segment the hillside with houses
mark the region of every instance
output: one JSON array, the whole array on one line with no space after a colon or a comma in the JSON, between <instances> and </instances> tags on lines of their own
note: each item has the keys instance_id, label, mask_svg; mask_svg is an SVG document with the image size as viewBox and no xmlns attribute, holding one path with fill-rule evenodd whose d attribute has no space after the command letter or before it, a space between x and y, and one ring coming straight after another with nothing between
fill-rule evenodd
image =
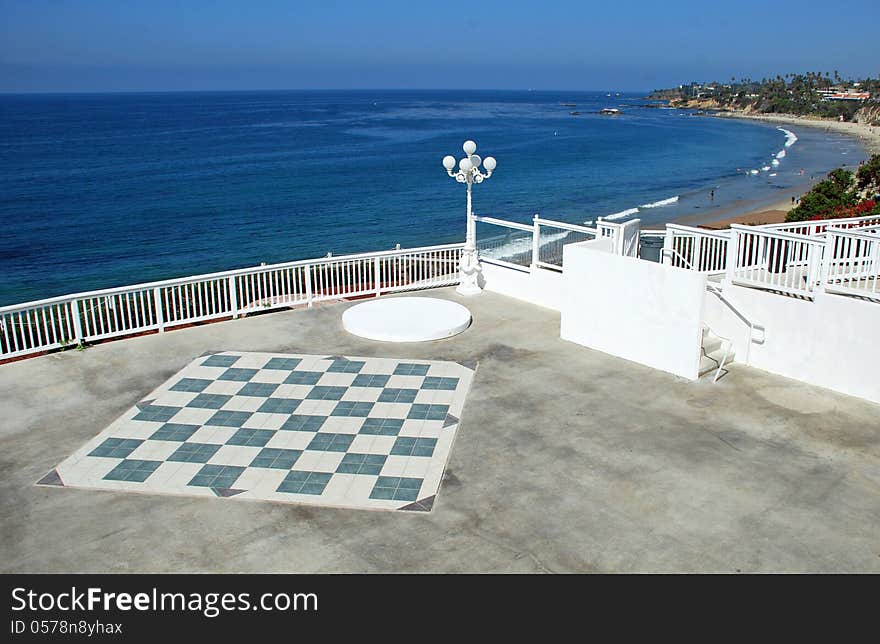
<instances>
[{"instance_id":1,"label":"hillside with houses","mask_svg":"<svg viewBox=\"0 0 880 644\"><path fill-rule=\"evenodd\" d=\"M759 80L731 78L728 82L691 83L668 89L656 90L647 98L659 101L666 101L671 107L732 111L750 114L789 114L801 116L812 116L880 125L880 80L871 78L857 80L841 78L838 71L830 72L809 72L805 74L789 74Z\"/></svg>"}]
</instances>

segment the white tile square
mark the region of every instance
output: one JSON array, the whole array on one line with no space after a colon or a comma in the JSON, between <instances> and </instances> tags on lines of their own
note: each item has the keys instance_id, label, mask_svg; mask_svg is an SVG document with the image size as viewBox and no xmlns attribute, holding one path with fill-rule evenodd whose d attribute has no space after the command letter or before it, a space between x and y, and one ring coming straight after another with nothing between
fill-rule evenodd
<instances>
[{"instance_id":1,"label":"white tile square","mask_svg":"<svg viewBox=\"0 0 880 644\"><path fill-rule=\"evenodd\" d=\"M338 386L349 387L352 383L358 374L354 373L330 372L325 372L321 377L317 384L321 386Z\"/></svg>"},{"instance_id":2,"label":"white tile square","mask_svg":"<svg viewBox=\"0 0 880 644\"><path fill-rule=\"evenodd\" d=\"M322 433L332 433L357 434L363 424L364 418L360 417L338 417L330 416L319 430Z\"/></svg>"},{"instance_id":3,"label":"white tile square","mask_svg":"<svg viewBox=\"0 0 880 644\"><path fill-rule=\"evenodd\" d=\"M310 443L314 437L314 432L284 431L277 431L266 445L266 447L275 448L304 450Z\"/></svg>"},{"instance_id":4,"label":"white tile square","mask_svg":"<svg viewBox=\"0 0 880 644\"><path fill-rule=\"evenodd\" d=\"M184 407L198 395L198 392L188 392L164 391L150 404L163 406Z\"/></svg>"},{"instance_id":5,"label":"white tile square","mask_svg":"<svg viewBox=\"0 0 880 644\"><path fill-rule=\"evenodd\" d=\"M323 452L307 450L302 454L292 468L293 470L302 471L334 471L335 467L329 469L321 467L322 459L325 453Z\"/></svg>"},{"instance_id":6,"label":"white tile square","mask_svg":"<svg viewBox=\"0 0 880 644\"><path fill-rule=\"evenodd\" d=\"M318 471L335 472L345 455L345 452L323 452L322 457L319 461L319 467Z\"/></svg>"},{"instance_id":7,"label":"white tile square","mask_svg":"<svg viewBox=\"0 0 880 644\"><path fill-rule=\"evenodd\" d=\"M383 391L382 388L374 387L350 387L343 396L341 400L346 401L372 402L376 402Z\"/></svg>"},{"instance_id":8,"label":"white tile square","mask_svg":"<svg viewBox=\"0 0 880 644\"><path fill-rule=\"evenodd\" d=\"M204 389L202 393L229 395L235 395L247 383L238 381L216 380Z\"/></svg>"},{"instance_id":9,"label":"white tile square","mask_svg":"<svg viewBox=\"0 0 880 644\"><path fill-rule=\"evenodd\" d=\"M209 464L238 466L248 467L262 448L258 447L230 445L223 445L208 461Z\"/></svg>"},{"instance_id":10,"label":"white tile square","mask_svg":"<svg viewBox=\"0 0 880 644\"><path fill-rule=\"evenodd\" d=\"M266 398L250 396L234 396L223 405L221 409L232 411L247 411L254 412L265 402Z\"/></svg>"},{"instance_id":11,"label":"white tile square","mask_svg":"<svg viewBox=\"0 0 880 644\"><path fill-rule=\"evenodd\" d=\"M159 461L164 461L180 447L181 443L176 441L167 441L147 440L134 450L127 458L132 459Z\"/></svg>"},{"instance_id":12,"label":"white tile square","mask_svg":"<svg viewBox=\"0 0 880 644\"><path fill-rule=\"evenodd\" d=\"M289 417L289 414L284 414L260 412L256 412L249 417L247 421L243 424L243 427L260 429L277 430L284 424Z\"/></svg>"},{"instance_id":13,"label":"white tile square","mask_svg":"<svg viewBox=\"0 0 880 644\"><path fill-rule=\"evenodd\" d=\"M291 384L280 384L273 394L273 397L304 400L313 387L311 385Z\"/></svg>"},{"instance_id":14,"label":"white tile square","mask_svg":"<svg viewBox=\"0 0 880 644\"><path fill-rule=\"evenodd\" d=\"M410 403L389 403L377 402L373 407L369 413L369 417L374 418L392 418L405 419L407 416L411 407Z\"/></svg>"},{"instance_id":15,"label":"white tile square","mask_svg":"<svg viewBox=\"0 0 880 644\"><path fill-rule=\"evenodd\" d=\"M411 478L424 478L430 468L431 464L434 459L433 457L418 457L413 456L409 457L406 457L403 476Z\"/></svg>"},{"instance_id":16,"label":"white tile square","mask_svg":"<svg viewBox=\"0 0 880 644\"><path fill-rule=\"evenodd\" d=\"M339 402L335 400L313 400L305 399L298 407L295 414L304 415L329 416Z\"/></svg>"},{"instance_id":17,"label":"white tile square","mask_svg":"<svg viewBox=\"0 0 880 644\"><path fill-rule=\"evenodd\" d=\"M161 427L166 423L160 422L133 421L129 423L121 426L110 433L101 433L101 442L109 437L122 438L143 439L147 439ZM171 422L178 422L175 417Z\"/></svg>"},{"instance_id":18,"label":"white tile square","mask_svg":"<svg viewBox=\"0 0 880 644\"><path fill-rule=\"evenodd\" d=\"M386 460L384 465L381 471L380 476L400 477L405 476L406 468L408 461L410 457L394 455L389 455Z\"/></svg>"},{"instance_id":19,"label":"white tile square","mask_svg":"<svg viewBox=\"0 0 880 644\"><path fill-rule=\"evenodd\" d=\"M432 390L419 390L415 397L414 404L431 404L434 402L436 391Z\"/></svg>"},{"instance_id":20,"label":"white tile square","mask_svg":"<svg viewBox=\"0 0 880 644\"><path fill-rule=\"evenodd\" d=\"M186 441L190 443L203 443L223 445L236 433L237 428L232 428L213 426L202 426Z\"/></svg>"},{"instance_id":21,"label":"white tile square","mask_svg":"<svg viewBox=\"0 0 880 644\"><path fill-rule=\"evenodd\" d=\"M360 434L355 436L348 450L349 453L377 453L372 451L371 450L375 436L371 435Z\"/></svg>"},{"instance_id":22,"label":"white tile square","mask_svg":"<svg viewBox=\"0 0 880 644\"><path fill-rule=\"evenodd\" d=\"M260 383L277 384L282 383L286 379L290 372L286 370L274 369L262 369L251 378L250 382Z\"/></svg>"},{"instance_id":23,"label":"white tile square","mask_svg":"<svg viewBox=\"0 0 880 644\"><path fill-rule=\"evenodd\" d=\"M415 437L421 437L423 429L424 429L425 421L419 420L408 419L404 421L398 436Z\"/></svg>"},{"instance_id":24,"label":"white tile square","mask_svg":"<svg viewBox=\"0 0 880 644\"><path fill-rule=\"evenodd\" d=\"M423 383L424 377L420 376L404 375L392 375L385 387L392 388L419 389Z\"/></svg>"},{"instance_id":25,"label":"white tile square","mask_svg":"<svg viewBox=\"0 0 880 644\"><path fill-rule=\"evenodd\" d=\"M237 361L231 366L235 368L260 369L268 362L268 358L266 354L258 353L242 353Z\"/></svg>"},{"instance_id":26,"label":"white tile square","mask_svg":"<svg viewBox=\"0 0 880 644\"><path fill-rule=\"evenodd\" d=\"M218 411L214 409L209 409L185 407L174 416L170 422L181 424L199 425L203 425Z\"/></svg>"},{"instance_id":27,"label":"white tile square","mask_svg":"<svg viewBox=\"0 0 880 644\"><path fill-rule=\"evenodd\" d=\"M357 476L350 474L341 473L334 474L326 486L321 496L323 502L331 504L344 502L347 498L349 489Z\"/></svg>"}]
</instances>

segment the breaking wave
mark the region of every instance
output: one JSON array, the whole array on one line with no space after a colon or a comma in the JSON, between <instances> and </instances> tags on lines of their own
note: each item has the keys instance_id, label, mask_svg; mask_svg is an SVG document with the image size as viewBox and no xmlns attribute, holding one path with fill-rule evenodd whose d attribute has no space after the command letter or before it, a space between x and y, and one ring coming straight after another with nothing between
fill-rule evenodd
<instances>
[{"instance_id":1,"label":"breaking wave","mask_svg":"<svg viewBox=\"0 0 880 644\"><path fill-rule=\"evenodd\" d=\"M660 207L672 204L678 202L679 196L677 195L672 197L655 202L650 203L641 205L640 208L651 208Z\"/></svg>"}]
</instances>

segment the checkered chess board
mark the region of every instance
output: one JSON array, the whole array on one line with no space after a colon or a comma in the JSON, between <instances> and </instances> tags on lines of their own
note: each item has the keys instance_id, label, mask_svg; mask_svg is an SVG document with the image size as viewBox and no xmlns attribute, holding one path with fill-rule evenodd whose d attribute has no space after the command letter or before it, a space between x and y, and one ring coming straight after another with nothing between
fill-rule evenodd
<instances>
[{"instance_id":1,"label":"checkered chess board","mask_svg":"<svg viewBox=\"0 0 880 644\"><path fill-rule=\"evenodd\" d=\"M332 356L223 352L200 357L159 387L41 480L40 484L181 495L198 495L302 503L353 508L431 510L449 456L475 366L449 362Z\"/></svg>"}]
</instances>

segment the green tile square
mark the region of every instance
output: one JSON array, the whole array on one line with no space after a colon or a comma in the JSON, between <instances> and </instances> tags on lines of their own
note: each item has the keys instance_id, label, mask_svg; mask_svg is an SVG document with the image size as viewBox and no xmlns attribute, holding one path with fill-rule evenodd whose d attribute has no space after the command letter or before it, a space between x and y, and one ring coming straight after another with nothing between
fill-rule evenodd
<instances>
[{"instance_id":1,"label":"green tile square","mask_svg":"<svg viewBox=\"0 0 880 644\"><path fill-rule=\"evenodd\" d=\"M331 416L356 417L367 417L375 404L370 402L340 401L331 413Z\"/></svg>"},{"instance_id":2,"label":"green tile square","mask_svg":"<svg viewBox=\"0 0 880 644\"><path fill-rule=\"evenodd\" d=\"M199 429L199 425L194 425L171 423L166 423L150 436L151 440L175 441L182 442L188 439Z\"/></svg>"},{"instance_id":3,"label":"green tile square","mask_svg":"<svg viewBox=\"0 0 880 644\"><path fill-rule=\"evenodd\" d=\"M342 360L334 360L330 367L326 371L330 373L358 373L366 363L362 361L353 361L344 359Z\"/></svg>"},{"instance_id":4,"label":"green tile square","mask_svg":"<svg viewBox=\"0 0 880 644\"><path fill-rule=\"evenodd\" d=\"M403 419L389 418L366 418L358 432L359 434L370 435L396 436L402 428Z\"/></svg>"},{"instance_id":5,"label":"green tile square","mask_svg":"<svg viewBox=\"0 0 880 644\"><path fill-rule=\"evenodd\" d=\"M241 446L262 447L270 440L275 433L273 430L255 429L251 429L241 428L227 441L227 445Z\"/></svg>"},{"instance_id":6,"label":"green tile square","mask_svg":"<svg viewBox=\"0 0 880 644\"><path fill-rule=\"evenodd\" d=\"M329 433L317 433L306 448L308 450L338 452L346 452L354 439L354 435Z\"/></svg>"},{"instance_id":7,"label":"green tile square","mask_svg":"<svg viewBox=\"0 0 880 644\"><path fill-rule=\"evenodd\" d=\"M214 394L200 393L189 402L186 406L192 408L219 409L231 399L231 395Z\"/></svg>"},{"instance_id":8,"label":"green tile square","mask_svg":"<svg viewBox=\"0 0 880 644\"><path fill-rule=\"evenodd\" d=\"M415 389L385 388L379 396L378 402L405 403L409 404L413 403L419 391Z\"/></svg>"},{"instance_id":9,"label":"green tile square","mask_svg":"<svg viewBox=\"0 0 880 644\"><path fill-rule=\"evenodd\" d=\"M372 490L369 496L370 499L383 500L393 500L396 492L396 488L386 488L375 486Z\"/></svg>"},{"instance_id":10,"label":"green tile square","mask_svg":"<svg viewBox=\"0 0 880 644\"><path fill-rule=\"evenodd\" d=\"M294 370L302 361L302 359L298 358L272 357L263 367L263 369L282 370Z\"/></svg>"},{"instance_id":11,"label":"green tile square","mask_svg":"<svg viewBox=\"0 0 880 644\"><path fill-rule=\"evenodd\" d=\"M382 455L347 453L336 470L339 473L345 473L367 475L378 475L385 463L386 457Z\"/></svg>"},{"instance_id":12,"label":"green tile square","mask_svg":"<svg viewBox=\"0 0 880 644\"><path fill-rule=\"evenodd\" d=\"M133 417L133 420L156 422L166 422L172 418L181 408L175 407L156 405L147 405L140 408L139 413Z\"/></svg>"},{"instance_id":13,"label":"green tile square","mask_svg":"<svg viewBox=\"0 0 880 644\"><path fill-rule=\"evenodd\" d=\"M292 371L283 382L286 384L315 385L323 375L323 372L303 371Z\"/></svg>"},{"instance_id":14,"label":"green tile square","mask_svg":"<svg viewBox=\"0 0 880 644\"><path fill-rule=\"evenodd\" d=\"M430 365L410 363L399 363L394 370L394 375L409 375L422 376L426 375L429 369Z\"/></svg>"},{"instance_id":15,"label":"green tile square","mask_svg":"<svg viewBox=\"0 0 880 644\"><path fill-rule=\"evenodd\" d=\"M258 371L257 369L236 368L232 367L227 369L224 373L219 376L218 380L229 381L238 381L245 382L250 380Z\"/></svg>"},{"instance_id":16,"label":"green tile square","mask_svg":"<svg viewBox=\"0 0 880 644\"><path fill-rule=\"evenodd\" d=\"M344 395L348 389L347 387L337 386L314 386L307 396L307 399L328 400L340 400Z\"/></svg>"},{"instance_id":17,"label":"green tile square","mask_svg":"<svg viewBox=\"0 0 880 644\"><path fill-rule=\"evenodd\" d=\"M269 398L256 410L259 412L267 413L290 414L299 406L302 401L298 399L280 398Z\"/></svg>"},{"instance_id":18,"label":"green tile square","mask_svg":"<svg viewBox=\"0 0 880 644\"><path fill-rule=\"evenodd\" d=\"M459 382L459 378L443 377L438 377L426 376L421 387L421 388L427 390L448 390L452 391L456 389Z\"/></svg>"},{"instance_id":19,"label":"green tile square","mask_svg":"<svg viewBox=\"0 0 880 644\"><path fill-rule=\"evenodd\" d=\"M300 471L290 471L277 489L278 492L287 493L294 493L318 495L322 494L332 475L331 473Z\"/></svg>"},{"instance_id":20,"label":"green tile square","mask_svg":"<svg viewBox=\"0 0 880 644\"><path fill-rule=\"evenodd\" d=\"M201 392L214 381L211 380L188 378L183 378L170 388L171 391L190 392Z\"/></svg>"},{"instance_id":21,"label":"green tile square","mask_svg":"<svg viewBox=\"0 0 880 644\"><path fill-rule=\"evenodd\" d=\"M255 467L275 469L290 469L302 454L302 450L297 450L274 448L263 448L250 464L250 467Z\"/></svg>"},{"instance_id":22,"label":"green tile square","mask_svg":"<svg viewBox=\"0 0 880 644\"><path fill-rule=\"evenodd\" d=\"M351 387L366 387L381 388L385 386L390 378L390 375L374 374L358 374L352 383Z\"/></svg>"},{"instance_id":23,"label":"green tile square","mask_svg":"<svg viewBox=\"0 0 880 644\"><path fill-rule=\"evenodd\" d=\"M89 456L115 458L125 459L138 447L145 441L136 439L108 438L88 454Z\"/></svg>"},{"instance_id":24,"label":"green tile square","mask_svg":"<svg viewBox=\"0 0 880 644\"><path fill-rule=\"evenodd\" d=\"M225 410L219 410L204 424L208 425L230 427L240 427L251 417L252 412L233 411Z\"/></svg>"},{"instance_id":25,"label":"green tile square","mask_svg":"<svg viewBox=\"0 0 880 644\"><path fill-rule=\"evenodd\" d=\"M264 383L248 382L239 391L237 395L243 396L264 397L268 397L272 395L278 387L278 384L270 383Z\"/></svg>"},{"instance_id":26,"label":"green tile square","mask_svg":"<svg viewBox=\"0 0 880 644\"><path fill-rule=\"evenodd\" d=\"M239 356L212 355L201 363L202 366L215 367L229 367L239 359Z\"/></svg>"},{"instance_id":27,"label":"green tile square","mask_svg":"<svg viewBox=\"0 0 880 644\"><path fill-rule=\"evenodd\" d=\"M324 416L306 415L291 415L280 428L280 430L289 431L297 431L318 432L328 418Z\"/></svg>"},{"instance_id":28,"label":"green tile square","mask_svg":"<svg viewBox=\"0 0 880 644\"><path fill-rule=\"evenodd\" d=\"M220 488L232 488L235 482L246 468L244 467L224 465L205 465L190 481L187 485L194 486Z\"/></svg>"},{"instance_id":29,"label":"green tile square","mask_svg":"<svg viewBox=\"0 0 880 644\"><path fill-rule=\"evenodd\" d=\"M163 463L159 461L132 460L124 460L102 478L105 480L112 480L136 482L144 482Z\"/></svg>"},{"instance_id":30,"label":"green tile square","mask_svg":"<svg viewBox=\"0 0 880 644\"><path fill-rule=\"evenodd\" d=\"M167 461L205 463L218 451L221 446L216 444L194 443L183 442L175 452L168 456Z\"/></svg>"},{"instance_id":31,"label":"green tile square","mask_svg":"<svg viewBox=\"0 0 880 644\"><path fill-rule=\"evenodd\" d=\"M414 502L414 501L418 500L418 489L410 489L398 488L393 497L395 499L393 500Z\"/></svg>"}]
</instances>

